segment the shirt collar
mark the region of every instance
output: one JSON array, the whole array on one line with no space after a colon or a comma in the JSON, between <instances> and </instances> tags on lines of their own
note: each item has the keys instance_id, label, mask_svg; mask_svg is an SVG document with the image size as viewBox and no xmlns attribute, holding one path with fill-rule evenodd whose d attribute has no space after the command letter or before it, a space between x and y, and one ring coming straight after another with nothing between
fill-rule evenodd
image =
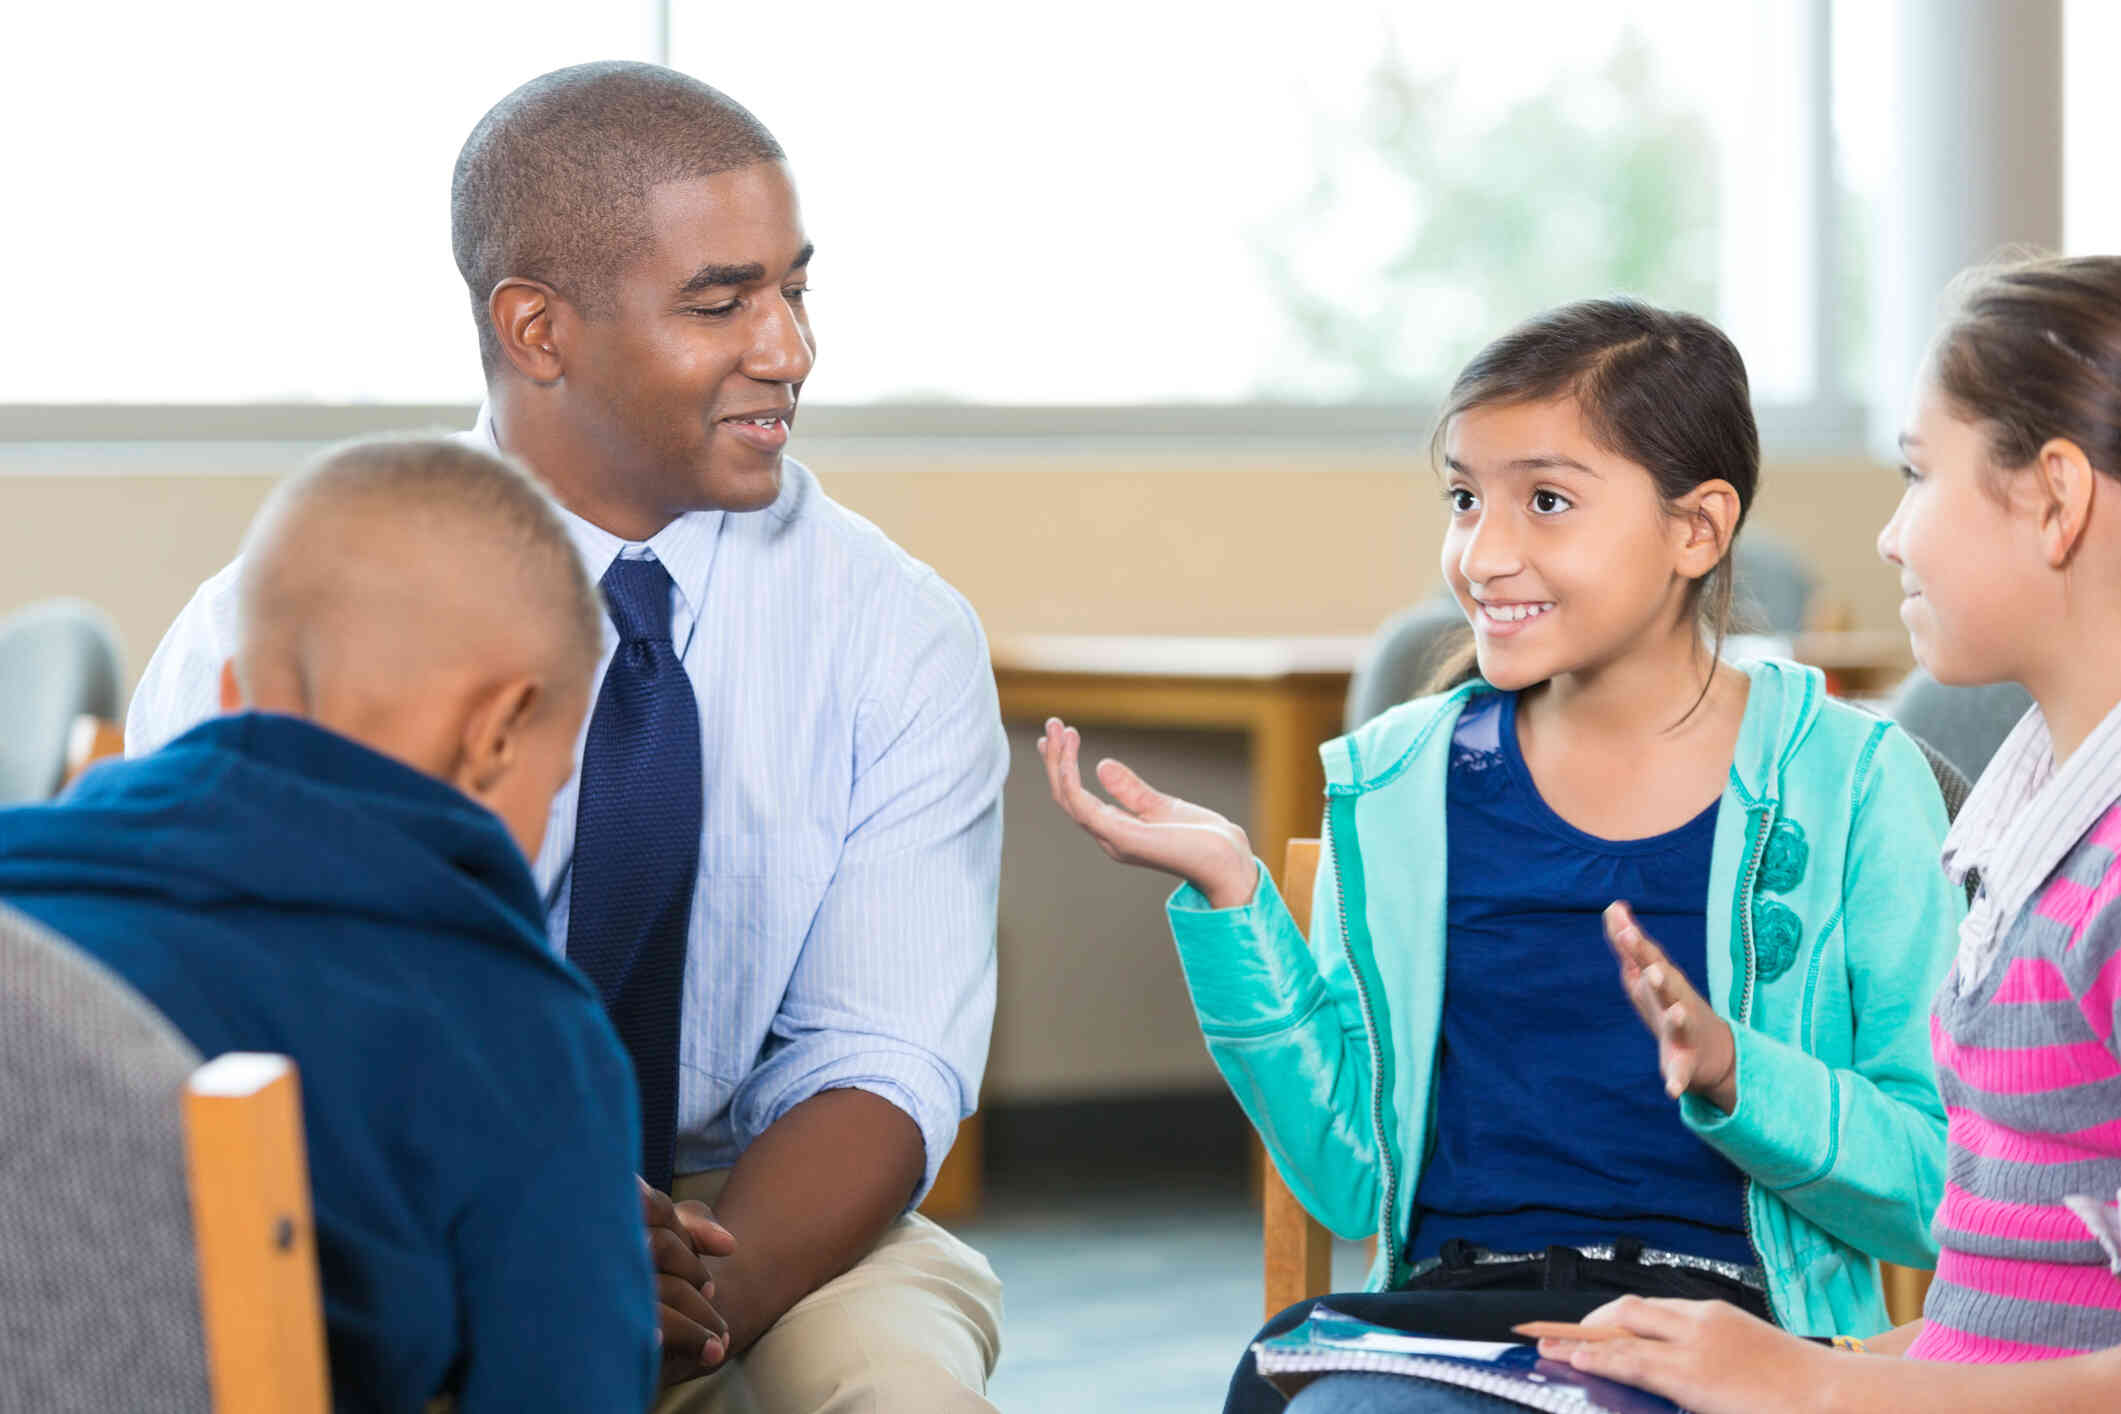
<instances>
[{"instance_id":1,"label":"shirt collar","mask_svg":"<svg viewBox=\"0 0 2121 1414\"><path fill-rule=\"evenodd\" d=\"M1970 871L1979 871L1980 890L1961 928L1961 981L1968 986L1984 972L2007 928L2121 792L2121 705L2110 711L2067 761L2057 768L2049 729L2037 704L2023 717L1998 750L1969 795L1946 838L1941 859L1948 876L1962 884Z\"/></svg>"},{"instance_id":2,"label":"shirt collar","mask_svg":"<svg viewBox=\"0 0 2121 1414\"><path fill-rule=\"evenodd\" d=\"M676 588L672 620L674 650L682 657L702 611L725 511L707 510L682 514L645 542L629 542L584 519L555 499L553 503L590 578L599 581L617 558L654 558L664 566ZM470 437L479 445L501 454L489 403L482 403Z\"/></svg>"}]
</instances>

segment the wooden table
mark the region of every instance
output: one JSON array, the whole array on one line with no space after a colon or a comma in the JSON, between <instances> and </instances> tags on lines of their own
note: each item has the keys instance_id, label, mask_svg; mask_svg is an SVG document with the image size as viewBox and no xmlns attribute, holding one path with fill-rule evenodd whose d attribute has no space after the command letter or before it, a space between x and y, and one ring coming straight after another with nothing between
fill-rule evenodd
<instances>
[{"instance_id":1,"label":"wooden table","mask_svg":"<svg viewBox=\"0 0 2121 1414\"><path fill-rule=\"evenodd\" d=\"M1828 676L1830 690L1842 695L1868 697L1888 694L1915 665L1907 634L1900 630L1817 630L1796 634L1791 641L1791 656L1797 661L1822 668Z\"/></svg>"},{"instance_id":2,"label":"wooden table","mask_svg":"<svg viewBox=\"0 0 2121 1414\"><path fill-rule=\"evenodd\" d=\"M1251 784L1248 830L1256 854L1278 867L1289 838L1316 835L1322 814L1324 781L1317 747L1340 733L1348 681L1370 647L1368 636L1247 638L1015 635L994 639L992 657L1004 720L1039 722L1057 715L1071 724L1235 731L1247 739Z\"/></svg>"}]
</instances>

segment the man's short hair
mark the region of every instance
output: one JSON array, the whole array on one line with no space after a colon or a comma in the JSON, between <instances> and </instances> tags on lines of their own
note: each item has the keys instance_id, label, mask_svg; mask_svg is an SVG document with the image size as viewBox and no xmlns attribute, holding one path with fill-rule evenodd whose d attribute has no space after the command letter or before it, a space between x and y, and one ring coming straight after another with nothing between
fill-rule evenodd
<instances>
[{"instance_id":1,"label":"man's short hair","mask_svg":"<svg viewBox=\"0 0 2121 1414\"><path fill-rule=\"evenodd\" d=\"M606 611L551 500L529 475L501 456L446 436L386 436L334 446L276 488L253 524L238 588L243 652L298 653L296 639L331 621L333 604L350 589L314 562L319 539L355 517L370 516L410 536L461 547L456 557L501 565L491 593L550 626L550 646L570 669L580 667L586 679L600 654Z\"/></svg>"},{"instance_id":2,"label":"man's short hair","mask_svg":"<svg viewBox=\"0 0 2121 1414\"><path fill-rule=\"evenodd\" d=\"M543 282L589 316L609 314L617 275L650 246L646 201L653 187L783 158L781 146L751 113L719 91L678 71L641 62L611 61L570 66L532 79L501 100L477 124L460 152L452 182L452 237L455 262L469 289L487 373L497 366L499 342L486 309L491 292L502 280L516 276Z\"/></svg>"}]
</instances>

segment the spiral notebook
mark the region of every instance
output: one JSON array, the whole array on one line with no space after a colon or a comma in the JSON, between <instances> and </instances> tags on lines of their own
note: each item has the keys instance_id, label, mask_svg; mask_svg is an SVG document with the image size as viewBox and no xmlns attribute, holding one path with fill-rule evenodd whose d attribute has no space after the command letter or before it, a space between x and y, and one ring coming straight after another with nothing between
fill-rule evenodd
<instances>
[{"instance_id":1,"label":"spiral notebook","mask_svg":"<svg viewBox=\"0 0 2121 1414\"><path fill-rule=\"evenodd\" d=\"M1532 1409L1581 1414L1687 1414L1681 1407L1657 1395L1575 1370L1567 1363L1539 1358L1535 1346L1429 1339L1377 1326L1318 1304L1306 1322L1284 1334L1253 1345L1259 1373L1288 1396L1325 1374L1348 1372L1389 1374L1471 1389Z\"/></svg>"}]
</instances>

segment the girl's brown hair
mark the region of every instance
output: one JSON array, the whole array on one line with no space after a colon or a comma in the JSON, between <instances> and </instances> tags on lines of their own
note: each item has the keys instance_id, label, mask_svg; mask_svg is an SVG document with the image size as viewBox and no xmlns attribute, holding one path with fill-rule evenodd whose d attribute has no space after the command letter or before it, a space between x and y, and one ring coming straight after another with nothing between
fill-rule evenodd
<instances>
[{"instance_id":1,"label":"girl's brown hair","mask_svg":"<svg viewBox=\"0 0 2121 1414\"><path fill-rule=\"evenodd\" d=\"M2121 479L2121 257L2027 258L1968 270L1955 280L1948 295L1949 311L1931 352L1932 377L1945 397L1985 431L2000 493L2000 475L2030 465L2048 441L2059 437L2075 443L2098 471Z\"/></svg>"},{"instance_id":2,"label":"girl's brown hair","mask_svg":"<svg viewBox=\"0 0 2121 1414\"><path fill-rule=\"evenodd\" d=\"M1454 419L1475 408L1574 399L1587 432L1599 446L1646 469L1667 506L1707 481L1722 479L1737 491L1740 513L1732 534L1733 544L1754 499L1759 471L1759 441L1743 359L1729 338L1706 319L1624 298L1579 301L1537 315L1489 344L1463 370L1450 390L1431 444L1435 456ZM1729 544L1720 562L1691 590L1693 608L1718 653L1730 626L1733 593ZM1441 690L1473 675L1476 661L1469 637L1440 669L1429 690Z\"/></svg>"}]
</instances>

